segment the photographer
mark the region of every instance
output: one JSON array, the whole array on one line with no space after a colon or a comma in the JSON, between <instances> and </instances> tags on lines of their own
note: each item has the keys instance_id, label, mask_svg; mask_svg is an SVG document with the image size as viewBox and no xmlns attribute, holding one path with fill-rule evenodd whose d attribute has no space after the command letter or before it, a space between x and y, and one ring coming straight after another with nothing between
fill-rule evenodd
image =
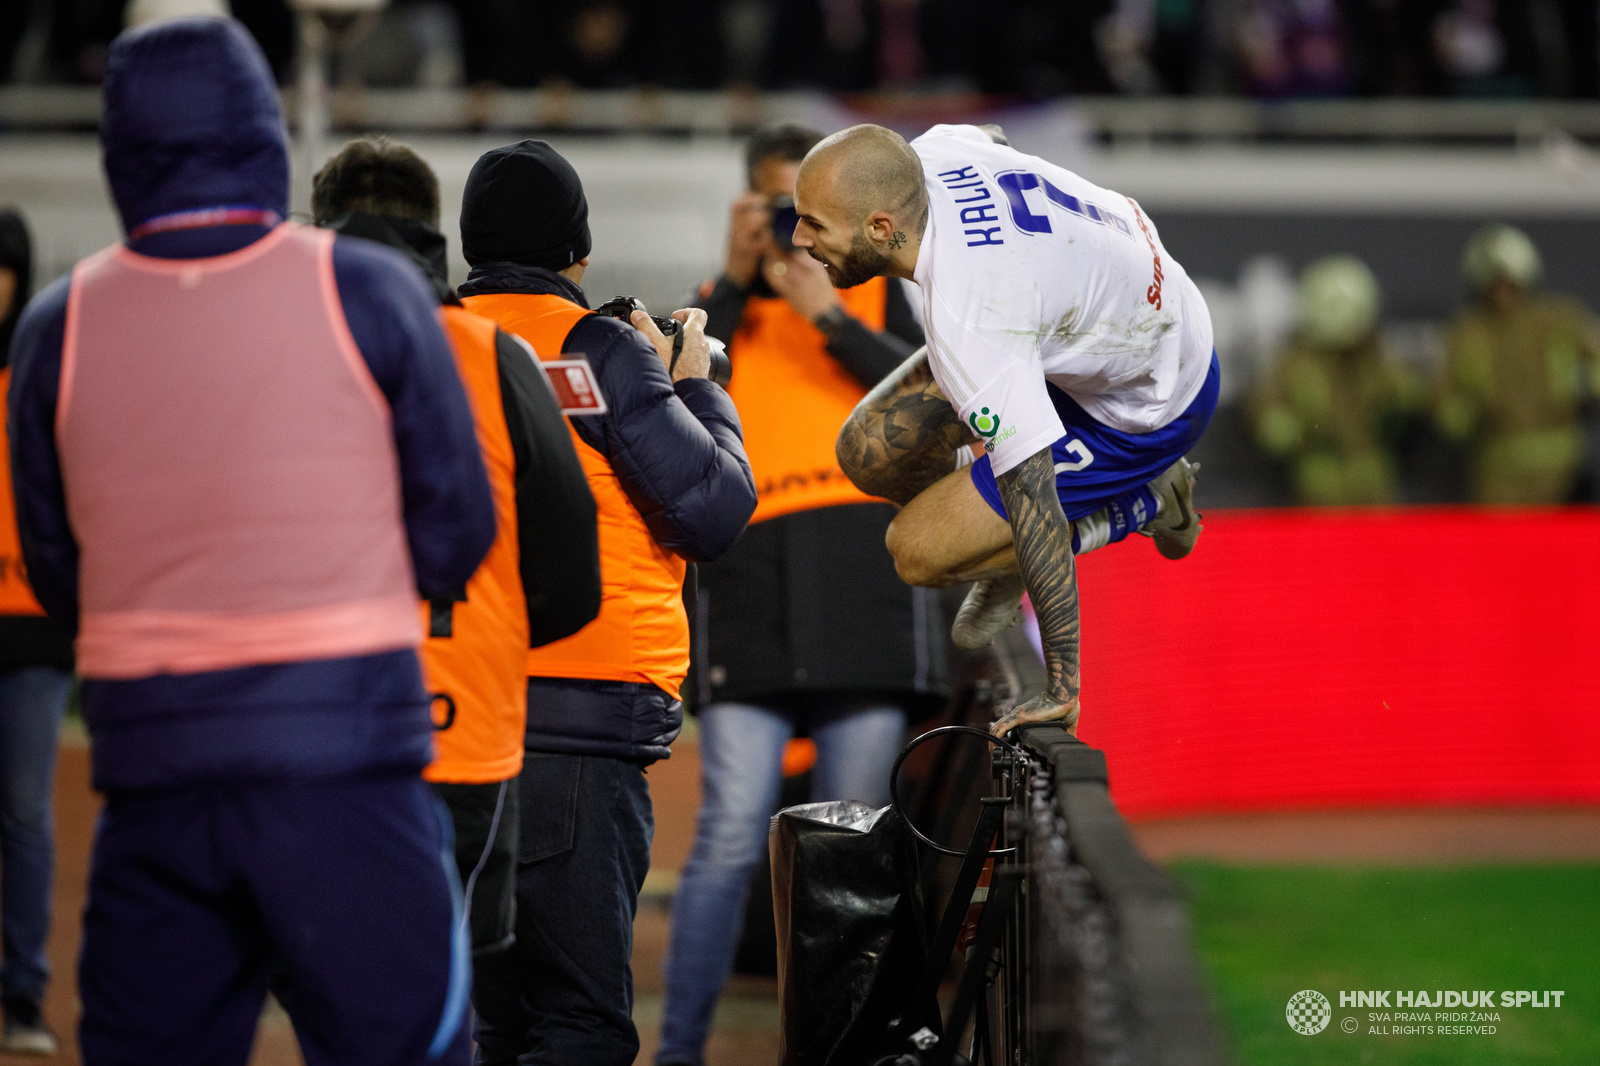
<instances>
[{"instance_id":1,"label":"photographer","mask_svg":"<svg viewBox=\"0 0 1600 1066\"><path fill-rule=\"evenodd\" d=\"M608 407L606 414L568 419L599 513L602 593L600 616L575 635L529 652L525 764L520 776L521 831L515 946L479 965L479 1062L630 1066L638 1052L629 969L634 915L649 861L653 816L643 767L667 755L681 725L680 687L689 663L689 627L682 596L688 561L710 560L726 551L747 524L757 500L734 405L719 386L706 379L711 364L702 311L679 311L684 347L674 364L672 343L642 311L627 322L592 313L580 284L590 251L587 201L572 165L542 141L531 140L489 151L473 167L464 192L461 222L463 249L472 271L459 290L465 306L526 340L543 359L585 355Z\"/></svg>"},{"instance_id":2,"label":"photographer","mask_svg":"<svg viewBox=\"0 0 1600 1066\"><path fill-rule=\"evenodd\" d=\"M727 339L735 370L730 392L739 409L760 499L751 527L727 556L701 569L694 696L699 709L703 794L694 847L675 896L666 971L667 995L659 1063L700 1064L714 1006L732 965L752 876L761 863L768 824L780 797L784 745L793 736L809 735L817 744L812 799L888 803L888 774L908 718L938 709L946 688L943 627L936 594L900 582L883 538L896 509L855 489L834 458L837 432L866 391L908 358L924 339L899 282L878 278L850 290L834 290L822 266L786 242L795 222L791 198L799 162L821 136L810 129L782 127L755 134L746 151L748 190L733 205L725 275L702 289L708 334Z\"/></svg>"},{"instance_id":3,"label":"photographer","mask_svg":"<svg viewBox=\"0 0 1600 1066\"><path fill-rule=\"evenodd\" d=\"M462 600L434 600L423 606L422 666L435 709L435 757L423 774L452 813L457 869L464 886L474 958L505 950L513 942L518 811L516 780L523 758L527 650L575 633L595 617L601 600L595 504L556 400L527 346L463 307L446 281L445 238L439 231L439 189L433 170L409 148L381 137L352 140L315 175L312 210L317 223L344 235L374 240L408 255L424 272L441 304L440 316L469 398L496 508L497 536L489 553L467 584Z\"/></svg>"}]
</instances>

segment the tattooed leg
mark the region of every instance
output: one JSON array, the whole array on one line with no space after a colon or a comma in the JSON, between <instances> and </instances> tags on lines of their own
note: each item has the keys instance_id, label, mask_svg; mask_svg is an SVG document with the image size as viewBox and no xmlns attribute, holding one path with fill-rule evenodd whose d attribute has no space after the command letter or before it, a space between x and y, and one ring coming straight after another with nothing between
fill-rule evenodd
<instances>
[{"instance_id":1,"label":"tattooed leg","mask_svg":"<svg viewBox=\"0 0 1600 1066\"><path fill-rule=\"evenodd\" d=\"M927 488L956 469L955 450L977 439L961 423L933 378L924 347L862 399L840 431L835 452L843 471L861 491L905 506Z\"/></svg>"},{"instance_id":2,"label":"tattooed leg","mask_svg":"<svg viewBox=\"0 0 1600 1066\"><path fill-rule=\"evenodd\" d=\"M998 478L998 486L1010 519L1018 565L1039 622L1047 675L1045 690L995 722L991 730L998 736L1023 723L1058 720L1074 731L1079 713L1079 605L1072 541L1072 524L1065 517L1058 495L1051 452L1047 448Z\"/></svg>"},{"instance_id":3,"label":"tattooed leg","mask_svg":"<svg viewBox=\"0 0 1600 1066\"><path fill-rule=\"evenodd\" d=\"M963 469L948 474L910 500L890 523L885 542L894 558L898 573L907 584L937 588L1017 571L1011 550L1012 527L987 504L974 486L969 471Z\"/></svg>"}]
</instances>

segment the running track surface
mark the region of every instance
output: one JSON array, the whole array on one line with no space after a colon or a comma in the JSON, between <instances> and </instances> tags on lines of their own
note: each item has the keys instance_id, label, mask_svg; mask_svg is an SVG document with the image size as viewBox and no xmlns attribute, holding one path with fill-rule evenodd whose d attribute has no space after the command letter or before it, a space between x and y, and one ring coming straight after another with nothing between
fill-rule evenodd
<instances>
[{"instance_id":1,"label":"running track surface","mask_svg":"<svg viewBox=\"0 0 1600 1066\"><path fill-rule=\"evenodd\" d=\"M1231 862L1595 861L1600 860L1600 807L1582 809L1463 810L1279 813L1157 820L1134 823L1135 834L1146 851L1158 859L1199 857ZM77 1015L74 974L92 833L99 802L89 787L87 751L80 740L63 745L57 783L58 872L50 953L55 974L46 1004L46 1016L63 1040L63 1053L49 1062L77 1063L73 1032ZM709 1051L709 1066L732 1066L775 1061L777 1049L775 984L741 977L729 992L736 999L720 1017ZM678 870L687 856L699 794L697 746L680 741L673 758L652 768L649 777L658 820L653 862L662 870ZM645 905L637 925L635 967L641 1004L642 1063L648 1063L656 1042L655 1025L645 1016L659 1013L660 963L668 933L666 914L661 905ZM251 1066L299 1066L300 1060L286 1016L273 1008L264 1018Z\"/></svg>"}]
</instances>

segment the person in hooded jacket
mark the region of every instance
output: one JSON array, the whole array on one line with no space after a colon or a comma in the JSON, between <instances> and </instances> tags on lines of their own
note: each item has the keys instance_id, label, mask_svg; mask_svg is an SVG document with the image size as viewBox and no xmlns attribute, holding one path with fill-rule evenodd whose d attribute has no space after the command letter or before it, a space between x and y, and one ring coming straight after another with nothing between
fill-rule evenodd
<instances>
[{"instance_id":1,"label":"person in hooded jacket","mask_svg":"<svg viewBox=\"0 0 1600 1066\"><path fill-rule=\"evenodd\" d=\"M107 797L95 840L79 968L80 1049L87 1065L244 1062L269 988L289 1012L307 1065L466 1063L470 963L447 814L419 776L432 755L430 710L418 661L419 599L456 601L495 538L495 512L467 401L425 277L407 257L380 245L286 222L289 159L277 94L261 50L235 20L202 18L157 23L120 35L109 52L101 132L104 166L128 239L83 261L31 301L16 329L9 408L18 529L33 591L51 617L73 629L95 784Z\"/></svg>"},{"instance_id":2,"label":"person in hooded jacket","mask_svg":"<svg viewBox=\"0 0 1600 1066\"><path fill-rule=\"evenodd\" d=\"M458 291L465 306L527 341L542 359L587 357L607 406L606 414L569 417L570 431L596 500L600 533L602 602L599 616L575 635L528 652L526 753L520 779L521 829L515 946L481 963L477 994L479 1063L629 1066L638 1055L630 965L634 914L648 865L654 818L643 768L667 755L681 725L680 689L689 665L689 632L684 593L688 564L724 554L744 529L757 503L734 403L708 376L710 363L702 310L678 311L684 340L680 357L646 314L636 311L629 322L592 313L580 284L591 251L587 204L576 170L545 142L531 140L489 151L475 163L465 187L461 219L463 250L472 271Z\"/></svg>"},{"instance_id":3,"label":"person in hooded jacket","mask_svg":"<svg viewBox=\"0 0 1600 1066\"><path fill-rule=\"evenodd\" d=\"M523 759L527 651L577 632L597 615L601 602L595 502L553 392L528 345L463 307L446 280L445 238L438 230L439 190L436 176L425 161L405 145L381 137L353 140L327 162L314 178L312 200L314 220L344 235L370 239L409 254L422 267L441 304L440 314L473 409L483 456L496 500L498 533L494 546L467 586L465 602L434 601L425 606L424 675L435 706L435 758L423 774L452 813L457 865L465 889L474 958L505 950L514 942L515 876L519 810L516 777Z\"/></svg>"},{"instance_id":4,"label":"person in hooded jacket","mask_svg":"<svg viewBox=\"0 0 1600 1066\"><path fill-rule=\"evenodd\" d=\"M49 973L45 950L49 926L54 853L51 801L58 735L71 692L73 659L70 637L44 614L29 585L14 518L6 434L0 433L0 896L5 905L0 920L5 959L0 964L0 1005L5 1017L0 1052L48 1055L56 1051L56 1040L43 1021L40 1007ZM9 356L12 335L31 288L31 241L22 215L9 209L0 211L0 394L5 395L10 379Z\"/></svg>"}]
</instances>

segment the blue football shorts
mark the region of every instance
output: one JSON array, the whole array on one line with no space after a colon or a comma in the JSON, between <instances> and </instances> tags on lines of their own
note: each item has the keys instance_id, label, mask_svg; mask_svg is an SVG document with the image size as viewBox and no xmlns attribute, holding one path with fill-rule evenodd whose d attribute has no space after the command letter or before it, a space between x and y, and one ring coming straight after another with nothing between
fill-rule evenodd
<instances>
[{"instance_id":1,"label":"blue football shorts","mask_svg":"<svg viewBox=\"0 0 1600 1066\"><path fill-rule=\"evenodd\" d=\"M1162 428L1145 434L1131 434L1102 425L1062 390L1046 382L1046 386L1067 433L1052 445L1058 493L1066 517L1071 521L1107 509L1111 520L1111 543L1122 539L1151 519L1156 513L1156 500L1146 485L1194 447L1210 422L1218 400L1220 381L1218 360L1214 351L1203 388L1181 416ZM972 481L978 492L1002 519L1008 517L992 469L990 457L985 455L970 466Z\"/></svg>"}]
</instances>

